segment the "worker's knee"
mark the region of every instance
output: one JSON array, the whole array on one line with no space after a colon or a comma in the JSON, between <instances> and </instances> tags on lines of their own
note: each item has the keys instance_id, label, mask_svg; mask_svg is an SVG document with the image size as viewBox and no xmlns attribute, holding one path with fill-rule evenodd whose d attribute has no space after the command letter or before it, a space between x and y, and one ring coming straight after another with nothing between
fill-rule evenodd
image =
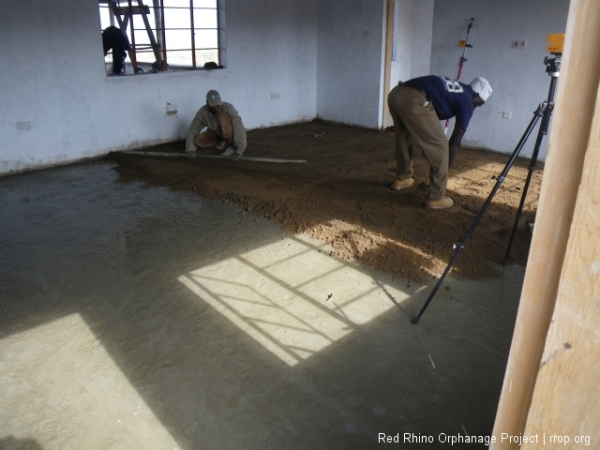
<instances>
[{"instance_id":1,"label":"worker's knee","mask_svg":"<svg viewBox=\"0 0 600 450\"><path fill-rule=\"evenodd\" d=\"M219 136L214 131L210 130L206 130L206 131L196 136L194 140L194 144L198 147L211 147L216 146L219 142Z\"/></svg>"}]
</instances>

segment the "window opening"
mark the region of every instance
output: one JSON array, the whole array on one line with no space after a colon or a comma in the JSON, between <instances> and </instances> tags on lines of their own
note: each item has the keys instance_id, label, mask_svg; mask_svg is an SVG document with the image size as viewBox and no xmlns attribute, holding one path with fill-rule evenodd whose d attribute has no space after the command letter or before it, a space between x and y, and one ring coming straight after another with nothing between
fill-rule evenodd
<instances>
[{"instance_id":1,"label":"window opening","mask_svg":"<svg viewBox=\"0 0 600 450\"><path fill-rule=\"evenodd\" d=\"M124 70L118 74L142 73L207 68L221 68L219 14L218 0L148 0L149 4L145 4L143 0L99 0L101 30L111 27L118 27L129 41L130 47L127 52L130 61L125 61ZM106 55L105 62L110 63L116 49L111 49Z\"/></svg>"}]
</instances>

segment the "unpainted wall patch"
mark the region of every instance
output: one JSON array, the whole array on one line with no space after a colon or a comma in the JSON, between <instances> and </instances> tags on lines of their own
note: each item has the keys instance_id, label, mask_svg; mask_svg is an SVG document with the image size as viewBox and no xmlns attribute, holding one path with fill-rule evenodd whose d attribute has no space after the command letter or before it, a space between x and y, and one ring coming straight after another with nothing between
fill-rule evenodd
<instances>
[{"instance_id":1,"label":"unpainted wall patch","mask_svg":"<svg viewBox=\"0 0 600 450\"><path fill-rule=\"evenodd\" d=\"M167 115L173 115L177 114L177 106L178 105L167 102L166 105L166 111Z\"/></svg>"}]
</instances>

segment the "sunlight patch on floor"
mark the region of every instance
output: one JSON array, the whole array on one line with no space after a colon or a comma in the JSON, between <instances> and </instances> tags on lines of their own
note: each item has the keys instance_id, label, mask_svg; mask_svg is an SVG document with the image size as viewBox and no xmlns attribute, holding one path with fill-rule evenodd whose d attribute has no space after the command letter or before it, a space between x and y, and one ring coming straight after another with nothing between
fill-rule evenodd
<instances>
[{"instance_id":1,"label":"sunlight patch on floor","mask_svg":"<svg viewBox=\"0 0 600 450\"><path fill-rule=\"evenodd\" d=\"M2 339L0 350L0 388L3 398L0 407L0 440L7 437L14 442L34 442L42 448L80 448L84 441L89 448L153 448L176 449L180 448L138 393L79 314L72 314L41 326L9 335Z\"/></svg>"},{"instance_id":2,"label":"sunlight patch on floor","mask_svg":"<svg viewBox=\"0 0 600 450\"><path fill-rule=\"evenodd\" d=\"M372 277L358 270L356 266L332 258L311 245L294 238L286 238L277 242L180 276L179 281L287 364L293 366L318 352L389 310L408 297L405 293L376 281Z\"/></svg>"}]
</instances>

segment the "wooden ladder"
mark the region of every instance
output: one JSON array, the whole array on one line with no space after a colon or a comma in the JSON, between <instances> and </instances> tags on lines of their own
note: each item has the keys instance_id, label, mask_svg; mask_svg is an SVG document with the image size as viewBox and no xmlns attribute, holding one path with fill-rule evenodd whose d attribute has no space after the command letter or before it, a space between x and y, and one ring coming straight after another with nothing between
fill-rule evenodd
<instances>
[{"instance_id":1,"label":"wooden ladder","mask_svg":"<svg viewBox=\"0 0 600 450\"><path fill-rule=\"evenodd\" d=\"M161 44L158 43L149 22L148 17L150 10L149 6L143 4L143 0L126 0L127 6L121 6L114 0L98 0L102 4L107 4L113 16L117 21L120 29L126 36L128 26L131 25L131 47L128 51L129 56L134 69L134 73L144 72L138 66L136 55L138 50L143 50L152 49L156 60L152 67L157 70L162 71L166 69L161 52ZM133 15L141 15L150 42L150 46L136 46L135 41L135 31L133 25Z\"/></svg>"}]
</instances>

